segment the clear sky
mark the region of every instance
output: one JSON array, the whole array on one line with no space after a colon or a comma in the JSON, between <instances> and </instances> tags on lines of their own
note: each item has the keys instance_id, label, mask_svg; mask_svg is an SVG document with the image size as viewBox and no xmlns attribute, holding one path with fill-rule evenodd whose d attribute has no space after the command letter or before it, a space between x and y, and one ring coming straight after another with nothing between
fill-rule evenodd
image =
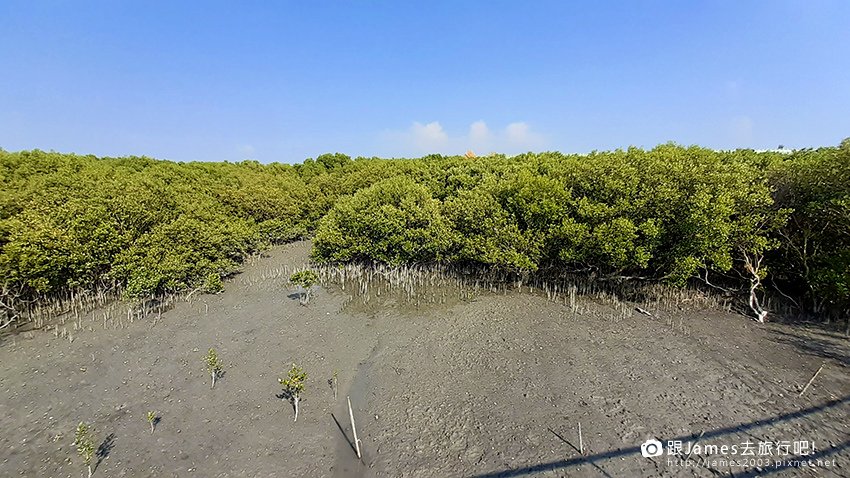
<instances>
[{"instance_id":1,"label":"clear sky","mask_svg":"<svg viewBox=\"0 0 850 478\"><path fill-rule=\"evenodd\" d=\"M1 0L0 9L0 147L9 151L32 148L100 155L143 155L172 160L243 160L295 162L327 152L389 157L441 153L541 151L585 152L633 145L647 147L669 141L718 148L788 148L835 145L850 134L850 0L752 1L402 1L95 1Z\"/></svg>"}]
</instances>

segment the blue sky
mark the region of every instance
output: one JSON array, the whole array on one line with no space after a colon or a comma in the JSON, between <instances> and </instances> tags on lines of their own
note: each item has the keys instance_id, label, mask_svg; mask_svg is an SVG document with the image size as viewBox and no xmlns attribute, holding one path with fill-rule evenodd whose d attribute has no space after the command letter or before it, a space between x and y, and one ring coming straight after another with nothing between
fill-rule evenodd
<instances>
[{"instance_id":1,"label":"blue sky","mask_svg":"<svg viewBox=\"0 0 850 478\"><path fill-rule=\"evenodd\" d=\"M9 151L34 148L99 155L143 155L172 160L243 160L295 162L326 152L395 157L431 153L559 151L577 152L635 146L649 147L668 141L718 148L835 145L850 134L850 1L640 1L604 2L434 1L246 2L0 1L0 147Z\"/></svg>"}]
</instances>

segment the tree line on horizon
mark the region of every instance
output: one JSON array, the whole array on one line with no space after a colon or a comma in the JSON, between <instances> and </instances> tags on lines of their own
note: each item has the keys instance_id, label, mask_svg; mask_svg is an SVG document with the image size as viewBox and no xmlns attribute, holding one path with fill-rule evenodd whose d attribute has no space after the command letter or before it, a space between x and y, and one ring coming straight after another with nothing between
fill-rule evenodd
<instances>
[{"instance_id":1,"label":"tree line on horizon","mask_svg":"<svg viewBox=\"0 0 850 478\"><path fill-rule=\"evenodd\" d=\"M414 159L351 158L342 154L328 154L296 164L169 162L142 157L104 158L38 151L0 152L0 304L0 327L10 324L25 303L87 291L115 291L130 299L155 296L190 288L219 289L222 278L236 271L245 257L272 245L312 235L314 260L324 262L443 263L472 264L522 273L578 272L605 278L641 278L682 286L693 281L719 288L749 290L749 306L757 317L764 311L758 296L764 289L779 293L802 311L845 316L850 308L850 138L838 146L792 151L718 151L669 143L648 150L633 148L582 155L553 152L475 157L433 155Z\"/></svg>"}]
</instances>

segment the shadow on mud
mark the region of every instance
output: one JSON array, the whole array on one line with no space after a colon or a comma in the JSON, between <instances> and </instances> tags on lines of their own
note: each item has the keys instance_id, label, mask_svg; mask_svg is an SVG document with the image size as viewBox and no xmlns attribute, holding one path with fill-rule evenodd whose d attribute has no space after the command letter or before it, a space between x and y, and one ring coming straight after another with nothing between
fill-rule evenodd
<instances>
[{"instance_id":1,"label":"shadow on mud","mask_svg":"<svg viewBox=\"0 0 850 478\"><path fill-rule=\"evenodd\" d=\"M339 422L333 413L331 413L332 418L340 432L348 444L351 449L352 453L356 454L357 452L356 448L352 441L348 436Z\"/></svg>"},{"instance_id":2,"label":"shadow on mud","mask_svg":"<svg viewBox=\"0 0 850 478\"><path fill-rule=\"evenodd\" d=\"M773 335L770 340L777 343L791 345L803 353L850 367L850 356L847 352L848 346L848 339L836 333L828 333L812 331L813 330L802 329L807 333L790 333L779 330L770 330Z\"/></svg>"},{"instance_id":3,"label":"shadow on mud","mask_svg":"<svg viewBox=\"0 0 850 478\"><path fill-rule=\"evenodd\" d=\"M368 455L361 449L362 458L357 458L357 451L353 441L346 432L346 430L336 417L334 413L330 414L340 434L344 440L345 444L341 441L337 441L336 460L333 469L333 476L341 478L359 478L373 475L368 472L370 467L365 464L370 461Z\"/></svg>"},{"instance_id":4,"label":"shadow on mud","mask_svg":"<svg viewBox=\"0 0 850 478\"><path fill-rule=\"evenodd\" d=\"M94 470L96 471L102 462L108 457L115 445L115 433L110 433L98 447L96 451L95 455L97 459L95 463Z\"/></svg>"},{"instance_id":5,"label":"shadow on mud","mask_svg":"<svg viewBox=\"0 0 850 478\"><path fill-rule=\"evenodd\" d=\"M516 477L551 471L562 470L588 463L607 475L596 463L629 455L640 455L642 447L638 446L617 449L586 456L582 456L535 465L475 475L470 478L505 478ZM724 436L745 431L752 429L798 419L850 403L850 395L841 398L829 401L819 405L769 418L733 426L707 431L701 436L700 440ZM850 448L849 440L805 456L796 456L788 455L783 462L787 464L767 469L753 469L735 473L735 477L749 477L764 476L794 468L794 460L813 460L824 459ZM661 441L672 440L684 441L697 439L697 435L692 435L666 439ZM555 432L550 430L560 439L575 449L574 446Z\"/></svg>"}]
</instances>

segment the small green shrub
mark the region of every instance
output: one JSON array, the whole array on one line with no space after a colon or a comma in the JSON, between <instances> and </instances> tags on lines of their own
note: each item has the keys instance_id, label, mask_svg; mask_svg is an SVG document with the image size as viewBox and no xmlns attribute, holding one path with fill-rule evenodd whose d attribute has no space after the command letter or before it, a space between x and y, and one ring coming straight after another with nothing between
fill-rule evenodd
<instances>
[{"instance_id":1,"label":"small green shrub","mask_svg":"<svg viewBox=\"0 0 850 478\"><path fill-rule=\"evenodd\" d=\"M146 414L146 419L150 426L151 432L153 434L155 429L155 425L157 420L157 413L154 411L148 411Z\"/></svg>"},{"instance_id":2,"label":"small green shrub","mask_svg":"<svg viewBox=\"0 0 850 478\"><path fill-rule=\"evenodd\" d=\"M78 454L82 459L87 468L89 478L92 476L92 462L95 452L95 446L91 434L91 427L84 422L80 422L76 428L74 445L77 449Z\"/></svg>"},{"instance_id":3,"label":"small green shrub","mask_svg":"<svg viewBox=\"0 0 850 478\"><path fill-rule=\"evenodd\" d=\"M214 348L210 348L207 354L203 358L208 373L210 373L212 380L211 388L214 388L217 379L220 375L222 371L223 367L222 363L219 358Z\"/></svg>"},{"instance_id":4,"label":"small green shrub","mask_svg":"<svg viewBox=\"0 0 850 478\"><path fill-rule=\"evenodd\" d=\"M297 421L299 410L300 395L304 390L307 377L307 373L293 363L292 367L285 378L278 379L283 389L283 397L289 399L293 404L295 411L295 421Z\"/></svg>"},{"instance_id":5,"label":"small green shrub","mask_svg":"<svg viewBox=\"0 0 850 478\"><path fill-rule=\"evenodd\" d=\"M305 305L309 302L312 286L316 284L319 280L319 279L316 273L310 270L305 269L292 274L289 279L290 283L299 286L302 291L299 299L300 305Z\"/></svg>"}]
</instances>

